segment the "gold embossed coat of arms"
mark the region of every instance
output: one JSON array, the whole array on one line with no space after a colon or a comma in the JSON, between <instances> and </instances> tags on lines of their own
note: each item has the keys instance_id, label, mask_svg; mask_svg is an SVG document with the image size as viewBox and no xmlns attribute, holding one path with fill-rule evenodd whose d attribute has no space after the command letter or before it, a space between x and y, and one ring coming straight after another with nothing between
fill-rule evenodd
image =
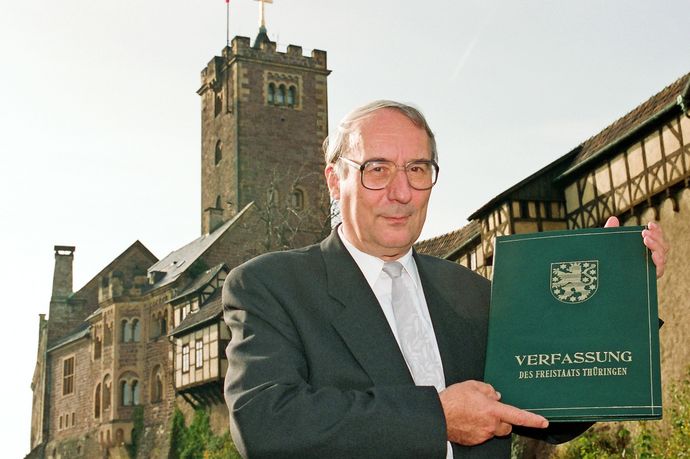
<instances>
[{"instance_id":1,"label":"gold embossed coat of arms","mask_svg":"<svg viewBox=\"0 0 690 459\"><path fill-rule=\"evenodd\" d=\"M571 304L584 302L593 296L596 292L598 288L598 260L588 260L586 261L574 261L551 263L551 278L550 285L552 294L558 301Z\"/></svg>"}]
</instances>

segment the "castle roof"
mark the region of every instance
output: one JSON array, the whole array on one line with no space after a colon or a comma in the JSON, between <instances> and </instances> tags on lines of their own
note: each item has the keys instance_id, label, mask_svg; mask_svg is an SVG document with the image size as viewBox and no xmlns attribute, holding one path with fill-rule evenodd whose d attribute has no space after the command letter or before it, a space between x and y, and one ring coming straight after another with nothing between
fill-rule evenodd
<instances>
[{"instance_id":1,"label":"castle roof","mask_svg":"<svg viewBox=\"0 0 690 459\"><path fill-rule=\"evenodd\" d=\"M161 278L155 282L154 288L158 288L169 284L175 281L225 233L228 229L232 227L253 204L251 203L246 206L231 219L209 234L203 235L182 247L172 252L148 269L148 273L161 273Z\"/></svg>"},{"instance_id":2,"label":"castle roof","mask_svg":"<svg viewBox=\"0 0 690 459\"><path fill-rule=\"evenodd\" d=\"M177 336L201 327L209 323L219 320L222 316L223 309L221 297L221 289L217 289L201 307L195 312L189 313L181 323L174 329L170 332L170 336Z\"/></svg>"},{"instance_id":3,"label":"castle roof","mask_svg":"<svg viewBox=\"0 0 690 459\"><path fill-rule=\"evenodd\" d=\"M261 26L253 44L253 48L258 49L260 48L262 44L266 43L270 43L270 40L267 34L267 29L263 26Z\"/></svg>"},{"instance_id":4,"label":"castle roof","mask_svg":"<svg viewBox=\"0 0 690 459\"><path fill-rule=\"evenodd\" d=\"M122 261L135 252L140 252L144 257L149 259L150 263L156 263L158 259L145 245L137 240L133 243L112 261L94 276L81 288L73 294L73 297L85 300L92 304L97 304L98 300L98 290L99 280L108 273L118 267Z\"/></svg>"},{"instance_id":5,"label":"castle roof","mask_svg":"<svg viewBox=\"0 0 690 459\"><path fill-rule=\"evenodd\" d=\"M578 171L595 160L604 156L616 147L640 131L652 125L661 117L667 114L676 108L682 106L687 110L690 103L690 72L681 77L671 84L604 129L581 144L580 150L569 169L564 172L558 179L560 180Z\"/></svg>"},{"instance_id":6,"label":"castle roof","mask_svg":"<svg viewBox=\"0 0 690 459\"><path fill-rule=\"evenodd\" d=\"M506 199L548 200L562 200L561 187L556 183L587 166L592 162L604 157L632 136L654 124L658 119L678 108L680 104L690 105L690 72L680 78L598 133L543 168L499 194L469 216L467 220L474 220L489 212Z\"/></svg>"},{"instance_id":7,"label":"castle roof","mask_svg":"<svg viewBox=\"0 0 690 459\"><path fill-rule=\"evenodd\" d=\"M196 278L182 293L175 297L170 300L171 304L172 303L187 296L195 293L210 283L216 276L220 271L224 269L227 271L229 271L227 267L223 262L207 270Z\"/></svg>"},{"instance_id":8,"label":"castle roof","mask_svg":"<svg viewBox=\"0 0 690 459\"><path fill-rule=\"evenodd\" d=\"M562 190L555 186L554 181L566 168L570 166L573 159L579 152L582 147L578 146L573 150L552 162L544 167L496 196L468 217L468 220L473 220L482 217L485 213L490 212L498 205L506 199L521 200L552 200L554 201L563 200Z\"/></svg>"},{"instance_id":9,"label":"castle roof","mask_svg":"<svg viewBox=\"0 0 690 459\"><path fill-rule=\"evenodd\" d=\"M432 238L417 242L414 247L416 251L422 254L430 255L442 258L448 258L474 240L480 236L480 224L476 221L472 221L460 229Z\"/></svg>"},{"instance_id":10,"label":"castle roof","mask_svg":"<svg viewBox=\"0 0 690 459\"><path fill-rule=\"evenodd\" d=\"M90 329L90 325L88 322L84 322L79 325L71 332L65 336L55 341L55 343L52 343L51 347L47 349L47 352L51 352L57 349L65 346L80 339L89 335Z\"/></svg>"}]
</instances>

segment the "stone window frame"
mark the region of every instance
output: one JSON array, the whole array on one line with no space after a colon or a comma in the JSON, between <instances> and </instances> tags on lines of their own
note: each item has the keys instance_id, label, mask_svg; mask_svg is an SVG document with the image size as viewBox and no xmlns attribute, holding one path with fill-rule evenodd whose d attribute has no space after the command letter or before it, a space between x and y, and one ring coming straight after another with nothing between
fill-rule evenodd
<instances>
[{"instance_id":1,"label":"stone window frame","mask_svg":"<svg viewBox=\"0 0 690 459\"><path fill-rule=\"evenodd\" d=\"M109 373L104 375L102 382L102 405L101 403L102 416L106 411L110 411L112 404L112 387L113 379Z\"/></svg>"},{"instance_id":2,"label":"stone window frame","mask_svg":"<svg viewBox=\"0 0 690 459\"><path fill-rule=\"evenodd\" d=\"M167 314L164 308L160 310L152 313L150 318L151 322L149 337L150 340L156 340L162 336L165 336L167 333Z\"/></svg>"},{"instance_id":3,"label":"stone window frame","mask_svg":"<svg viewBox=\"0 0 690 459\"><path fill-rule=\"evenodd\" d=\"M136 406L141 405L141 384L140 379L136 373L129 371L127 371L120 376L118 385L119 391L119 406Z\"/></svg>"},{"instance_id":4,"label":"stone window frame","mask_svg":"<svg viewBox=\"0 0 690 459\"><path fill-rule=\"evenodd\" d=\"M120 337L120 343L137 343L141 341L141 328L142 326L140 318L137 316L130 317L124 318L120 321L121 328Z\"/></svg>"},{"instance_id":5,"label":"stone window frame","mask_svg":"<svg viewBox=\"0 0 690 459\"><path fill-rule=\"evenodd\" d=\"M164 388L163 373L161 365L157 363L154 367L151 374L151 379L150 386L151 390L150 399L151 403L157 403L163 401Z\"/></svg>"},{"instance_id":6,"label":"stone window frame","mask_svg":"<svg viewBox=\"0 0 690 459\"><path fill-rule=\"evenodd\" d=\"M307 193L302 187L294 186L290 194L290 200L289 204L290 208L296 211L303 211L306 207L306 197Z\"/></svg>"},{"instance_id":7,"label":"stone window frame","mask_svg":"<svg viewBox=\"0 0 690 459\"><path fill-rule=\"evenodd\" d=\"M102 412L102 383L103 382L99 381L96 386L94 390L94 402L93 409L94 419L100 419Z\"/></svg>"},{"instance_id":8,"label":"stone window frame","mask_svg":"<svg viewBox=\"0 0 690 459\"><path fill-rule=\"evenodd\" d=\"M280 71L264 70L264 83L263 87L264 95L263 99L266 106L271 106L288 108L301 111L303 106L302 97L304 92L302 75L289 73Z\"/></svg>"},{"instance_id":9,"label":"stone window frame","mask_svg":"<svg viewBox=\"0 0 690 459\"><path fill-rule=\"evenodd\" d=\"M64 357L62 361L62 397L71 395L75 393L75 384L76 362L75 354L71 354L71 355ZM70 374L67 373L67 365L70 360L72 362L69 366Z\"/></svg>"}]
</instances>

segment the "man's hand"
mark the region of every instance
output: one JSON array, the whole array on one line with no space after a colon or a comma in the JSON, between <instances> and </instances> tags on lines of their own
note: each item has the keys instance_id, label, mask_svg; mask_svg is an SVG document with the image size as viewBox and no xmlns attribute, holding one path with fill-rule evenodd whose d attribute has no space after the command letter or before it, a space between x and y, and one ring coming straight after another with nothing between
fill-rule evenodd
<instances>
[{"instance_id":1,"label":"man's hand","mask_svg":"<svg viewBox=\"0 0 690 459\"><path fill-rule=\"evenodd\" d=\"M657 279L663 276L668 253L670 249L670 245L664 240L663 231L660 225L656 222L649 222L646 229L642 230L642 235L644 244L652 253L652 259L656 267ZM617 227L620 225L618 219L612 216L606 222L605 227Z\"/></svg>"},{"instance_id":2,"label":"man's hand","mask_svg":"<svg viewBox=\"0 0 690 459\"><path fill-rule=\"evenodd\" d=\"M510 434L514 425L538 428L544 428L548 427L548 422L544 417L499 402L500 394L490 385L479 381L469 380L449 386L439 394L446 420L448 439L453 442L469 446L480 444L496 436L504 436Z\"/></svg>"}]
</instances>

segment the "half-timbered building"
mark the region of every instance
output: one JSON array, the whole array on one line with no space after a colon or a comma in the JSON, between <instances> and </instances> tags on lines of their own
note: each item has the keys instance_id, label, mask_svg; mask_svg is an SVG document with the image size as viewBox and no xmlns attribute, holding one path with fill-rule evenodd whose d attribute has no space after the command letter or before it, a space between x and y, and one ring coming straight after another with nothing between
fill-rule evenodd
<instances>
[{"instance_id":1,"label":"half-timbered building","mask_svg":"<svg viewBox=\"0 0 690 459\"><path fill-rule=\"evenodd\" d=\"M690 360L690 346L687 339L690 334L690 325L686 318L690 312L690 271L685 262L690 256L690 73L680 78L604 129L543 168L496 196L468 217L469 224L459 230L417 243L416 250L458 262L491 279L494 242L497 236L531 232L603 226L609 216L617 216L623 225L643 225L652 220L660 221L673 248L668 264L668 273L659 282L660 314L666 323L661 331L663 379L669 384L684 375Z\"/></svg>"}]
</instances>

